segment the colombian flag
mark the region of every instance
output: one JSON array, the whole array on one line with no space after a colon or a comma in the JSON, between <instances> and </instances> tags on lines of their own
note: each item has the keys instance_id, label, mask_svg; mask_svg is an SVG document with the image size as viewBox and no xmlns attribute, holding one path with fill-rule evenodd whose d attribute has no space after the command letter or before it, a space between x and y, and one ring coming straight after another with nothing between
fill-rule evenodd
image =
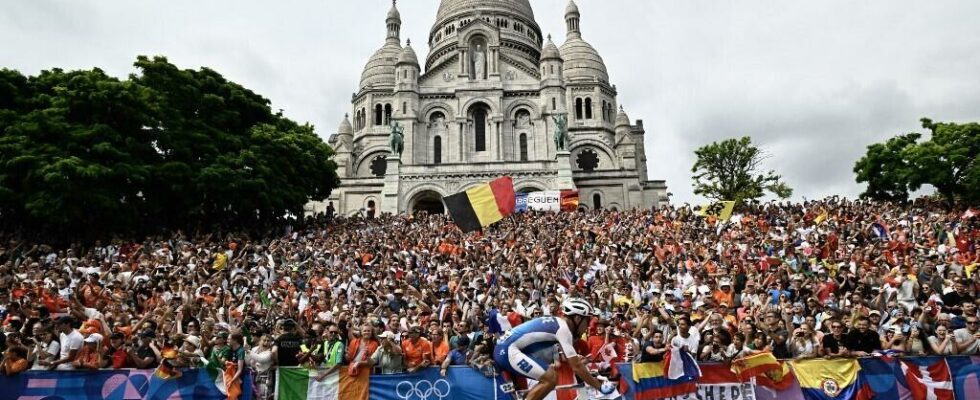
<instances>
[{"instance_id":1,"label":"colombian flag","mask_svg":"<svg viewBox=\"0 0 980 400\"><path fill-rule=\"evenodd\" d=\"M446 206L455 223L464 232L475 231L494 223L514 213L515 209L515 195L512 178L508 177L503 177L490 182L444 198Z\"/></svg>"},{"instance_id":2,"label":"colombian flag","mask_svg":"<svg viewBox=\"0 0 980 400\"><path fill-rule=\"evenodd\" d=\"M793 361L792 365L805 399L812 400L836 400L853 399L857 397L860 385L858 381L860 368L857 359L842 359L822 360L813 360Z\"/></svg>"},{"instance_id":3,"label":"colombian flag","mask_svg":"<svg viewBox=\"0 0 980 400\"><path fill-rule=\"evenodd\" d=\"M763 352L734 360L732 363L731 369L743 382L771 371L777 371L783 368L771 352Z\"/></svg>"}]
</instances>

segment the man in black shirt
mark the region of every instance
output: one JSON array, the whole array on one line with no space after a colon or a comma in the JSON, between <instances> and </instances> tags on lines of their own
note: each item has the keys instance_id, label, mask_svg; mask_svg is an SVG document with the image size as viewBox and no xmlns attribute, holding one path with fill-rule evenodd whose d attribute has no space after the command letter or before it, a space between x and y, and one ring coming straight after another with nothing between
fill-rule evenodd
<instances>
[{"instance_id":1,"label":"man in black shirt","mask_svg":"<svg viewBox=\"0 0 980 400\"><path fill-rule=\"evenodd\" d=\"M297 353L299 353L303 344L302 337L296 331L296 322L290 319L283 322L283 329L286 331L275 340L278 355L277 364L285 367L298 366Z\"/></svg>"},{"instance_id":2,"label":"man in black shirt","mask_svg":"<svg viewBox=\"0 0 980 400\"><path fill-rule=\"evenodd\" d=\"M847 355L847 346L845 343L845 336L843 333L843 322L836 320L828 321L831 325L831 334L824 335L822 341L822 352L825 357L842 357Z\"/></svg>"},{"instance_id":3,"label":"man in black shirt","mask_svg":"<svg viewBox=\"0 0 980 400\"><path fill-rule=\"evenodd\" d=\"M870 320L866 317L858 317L856 324L856 329L849 332L846 338L847 347L850 351L849 355L853 357L859 357L868 356L876 350L881 350L881 341L878 333L874 330L869 329L870 325Z\"/></svg>"},{"instance_id":4,"label":"man in black shirt","mask_svg":"<svg viewBox=\"0 0 980 400\"><path fill-rule=\"evenodd\" d=\"M973 303L975 298L967 292L967 286L965 282L961 281L957 281L954 285L955 291L942 295L942 300L944 304L942 309L944 311L958 316L962 314L962 303Z\"/></svg>"}]
</instances>

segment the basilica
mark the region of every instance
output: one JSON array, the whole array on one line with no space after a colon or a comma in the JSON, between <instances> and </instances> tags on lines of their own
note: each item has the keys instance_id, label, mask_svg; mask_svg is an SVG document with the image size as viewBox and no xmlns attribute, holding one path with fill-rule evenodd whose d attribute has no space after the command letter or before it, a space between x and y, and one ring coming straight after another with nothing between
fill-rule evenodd
<instances>
[{"instance_id":1,"label":"basilica","mask_svg":"<svg viewBox=\"0 0 980 400\"><path fill-rule=\"evenodd\" d=\"M323 212L329 204L337 214L426 211L444 213L443 197L504 175L512 177L517 192L578 189L582 208L626 209L655 207L668 201L665 181L649 179L642 120L631 121L617 100L618 89L611 81L601 56L584 38L590 27L573 0L564 9L566 29L564 42L558 47L550 35L542 35L528 0L442 0L428 38L428 53L422 64L410 40L400 40L401 17L395 3L385 16L386 40L366 63L356 92L351 95L351 110L328 141L335 150L341 184L325 202L309 204L307 212Z\"/></svg>"}]
</instances>

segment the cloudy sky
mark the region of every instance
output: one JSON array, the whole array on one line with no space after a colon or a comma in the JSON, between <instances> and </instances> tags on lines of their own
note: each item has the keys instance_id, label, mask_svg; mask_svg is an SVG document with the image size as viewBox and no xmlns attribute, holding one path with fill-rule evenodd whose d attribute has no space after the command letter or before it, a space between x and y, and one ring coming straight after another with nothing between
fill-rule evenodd
<instances>
[{"instance_id":1,"label":"cloudy sky","mask_svg":"<svg viewBox=\"0 0 980 400\"><path fill-rule=\"evenodd\" d=\"M666 179L674 202L699 201L692 193L690 175L694 148L716 140L748 134L771 155L766 166L782 173L798 199L861 193L851 170L867 145L918 128L919 117L945 121L980 121L980 2L974 0L912 1L900 0L826 1L747 0L580 0L583 36L601 53L629 116L644 120L651 178ZM382 45L388 0L178 0L156 1L106 0L4 0L0 14L0 65L34 75L45 68L101 68L120 78L132 72L136 55L164 55L182 68L210 67L267 97L291 119L312 122L326 139L347 111L366 59ZM402 38L411 38L421 58L428 52L425 43L440 0L403 0L398 3L403 19ZM532 0L538 24L560 44L565 37L563 11L567 0Z\"/></svg>"}]
</instances>

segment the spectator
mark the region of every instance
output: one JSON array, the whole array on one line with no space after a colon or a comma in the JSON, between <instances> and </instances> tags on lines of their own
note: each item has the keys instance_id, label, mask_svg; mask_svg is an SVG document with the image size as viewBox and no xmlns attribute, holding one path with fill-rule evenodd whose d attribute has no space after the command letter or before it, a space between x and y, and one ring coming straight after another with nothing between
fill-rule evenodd
<instances>
[{"instance_id":1,"label":"spectator","mask_svg":"<svg viewBox=\"0 0 980 400\"><path fill-rule=\"evenodd\" d=\"M42 365L42 361L49 363L60 356L60 342L54 339L53 333L50 327L45 326L40 323L36 323L33 328L34 338L34 348L30 353L30 357L33 361L31 370L47 370L52 369L47 365Z\"/></svg>"},{"instance_id":2,"label":"spectator","mask_svg":"<svg viewBox=\"0 0 980 400\"><path fill-rule=\"evenodd\" d=\"M644 334L644 340L642 343L642 347L643 351L640 357L640 362L659 362L663 360L664 354L668 351L663 332L657 331L649 332L648 328L642 328L647 329L647 333Z\"/></svg>"},{"instance_id":3,"label":"spectator","mask_svg":"<svg viewBox=\"0 0 980 400\"><path fill-rule=\"evenodd\" d=\"M876 331L869 329L870 321L867 317L862 316L857 318L856 323L856 329L852 329L848 334L846 338L847 346L850 355L854 357L860 357L869 356L873 353L881 350L881 339Z\"/></svg>"},{"instance_id":4,"label":"spectator","mask_svg":"<svg viewBox=\"0 0 980 400\"><path fill-rule=\"evenodd\" d=\"M381 344L370 357L370 364L379 369L380 374L396 374L404 372L404 358L400 347L395 343L393 339L395 335L389 331L384 331L379 337Z\"/></svg>"},{"instance_id":5,"label":"spectator","mask_svg":"<svg viewBox=\"0 0 980 400\"><path fill-rule=\"evenodd\" d=\"M16 375L28 369L29 365L27 358L27 349L21 346L14 346L8 348L3 354L3 359L0 363L0 374L7 375Z\"/></svg>"},{"instance_id":6,"label":"spectator","mask_svg":"<svg viewBox=\"0 0 980 400\"><path fill-rule=\"evenodd\" d=\"M73 362L74 369L81 370L96 370L102 367L102 353L99 347L103 337L97 333L92 333L83 340L83 346L82 348Z\"/></svg>"},{"instance_id":7,"label":"spectator","mask_svg":"<svg viewBox=\"0 0 980 400\"><path fill-rule=\"evenodd\" d=\"M119 332L115 332L110 335L109 345L103 346L102 355L103 361L102 368L109 368L118 369L131 367L129 354L127 348L128 346L125 342L125 336Z\"/></svg>"},{"instance_id":8,"label":"spectator","mask_svg":"<svg viewBox=\"0 0 980 400\"><path fill-rule=\"evenodd\" d=\"M432 362L433 352L431 343L424 338L421 338L421 328L418 326L413 326L409 328L408 339L402 341L401 346L402 353L404 356L408 373L413 373L422 368L428 367Z\"/></svg>"},{"instance_id":9,"label":"spectator","mask_svg":"<svg viewBox=\"0 0 980 400\"><path fill-rule=\"evenodd\" d=\"M795 331L792 338L788 345L788 350L790 351L792 358L798 359L813 358L818 356L818 351L819 345L815 337L815 334L810 324L804 321Z\"/></svg>"},{"instance_id":10,"label":"spectator","mask_svg":"<svg viewBox=\"0 0 980 400\"><path fill-rule=\"evenodd\" d=\"M447 356L442 363L440 373L442 377L446 377L449 366L461 366L466 365L471 357L471 351L468 349L469 345L469 338L464 336L457 341L457 346Z\"/></svg>"},{"instance_id":11,"label":"spectator","mask_svg":"<svg viewBox=\"0 0 980 400\"><path fill-rule=\"evenodd\" d=\"M255 373L254 379L257 399L266 400L273 398L275 394L275 376L274 376L276 357L276 349L274 345L274 338L270 335L263 335L259 341L258 345L253 348L249 355L249 365Z\"/></svg>"},{"instance_id":12,"label":"spectator","mask_svg":"<svg viewBox=\"0 0 980 400\"><path fill-rule=\"evenodd\" d=\"M73 363L82 347L83 339L84 339L79 331L73 327L74 320L70 317L65 316L58 319L55 326L56 330L59 334L60 338L59 342L60 350L59 358L53 361L47 362L41 362L41 365L48 366L54 366L56 370L70 370L74 369Z\"/></svg>"},{"instance_id":13,"label":"spectator","mask_svg":"<svg viewBox=\"0 0 980 400\"><path fill-rule=\"evenodd\" d=\"M939 355L952 355L957 354L956 349L956 343L952 335L949 335L946 326L941 325L936 328L934 336L929 337L929 342L932 352Z\"/></svg>"},{"instance_id":14,"label":"spectator","mask_svg":"<svg viewBox=\"0 0 980 400\"><path fill-rule=\"evenodd\" d=\"M837 320L830 322L831 332L829 335L824 335L821 347L823 355L826 357L844 357L849 354L847 340L847 338L844 334L844 326L842 322Z\"/></svg>"},{"instance_id":15,"label":"spectator","mask_svg":"<svg viewBox=\"0 0 980 400\"><path fill-rule=\"evenodd\" d=\"M974 314L966 316L965 321L966 327L957 329L953 332L953 337L956 343L956 353L966 355L977 355L980 348L980 329L978 329L978 321L980 321L974 312ZM964 310L968 309L966 306Z\"/></svg>"}]
</instances>

